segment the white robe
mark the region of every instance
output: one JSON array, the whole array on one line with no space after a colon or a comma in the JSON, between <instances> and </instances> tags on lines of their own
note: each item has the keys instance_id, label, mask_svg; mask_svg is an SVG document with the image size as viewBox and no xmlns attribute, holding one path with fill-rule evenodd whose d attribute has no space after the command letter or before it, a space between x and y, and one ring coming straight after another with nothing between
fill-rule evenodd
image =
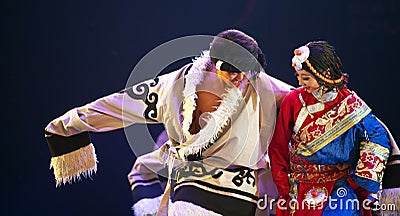
<instances>
[{"instance_id":1,"label":"white robe","mask_svg":"<svg viewBox=\"0 0 400 216\"><path fill-rule=\"evenodd\" d=\"M267 148L274 128L276 110L284 96L293 87L264 73L260 73L253 83L240 91L234 88L220 92L222 99L221 103L215 112L209 113L201 119L203 128L197 133L193 135L188 132L192 119L193 111L196 106L194 93L200 89L210 87L210 83L202 82L205 78L204 72L209 56L203 56L178 70L141 83L117 93L106 96L80 107L74 108L48 124L44 131L51 133L48 138L54 134L66 137L86 132L104 132L123 128L136 123L163 123L166 129L171 141L164 151L173 149L177 158L184 159L189 155L201 152L206 170L245 167L255 171L255 175L264 175L268 170ZM92 144L80 149L53 157L51 165L54 169L57 185L72 181L82 175L89 175L96 170L97 162ZM257 196L262 196L264 188L258 185L254 186L244 184L239 188L230 181L234 174L229 174L221 181L205 181L225 187L248 192ZM79 159L85 163L70 165ZM187 180L182 178L177 181L183 183ZM64 166L73 167L72 171ZM274 195L275 188L269 193ZM197 177L187 177L191 180ZM237 197L245 200L249 198ZM180 161L180 166L185 162ZM169 155L168 151L163 155ZM70 155L73 161L69 160ZM216 87L215 91L219 91Z\"/></svg>"}]
</instances>

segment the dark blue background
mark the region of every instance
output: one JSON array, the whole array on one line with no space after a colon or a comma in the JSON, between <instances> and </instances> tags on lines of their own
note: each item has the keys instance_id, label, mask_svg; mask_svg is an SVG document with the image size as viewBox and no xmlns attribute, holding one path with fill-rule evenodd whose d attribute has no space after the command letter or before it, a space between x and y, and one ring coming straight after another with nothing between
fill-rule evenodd
<instances>
[{"instance_id":1,"label":"dark blue background","mask_svg":"<svg viewBox=\"0 0 400 216\"><path fill-rule=\"evenodd\" d=\"M268 73L297 86L290 62L294 49L311 40L323 39L333 43L350 77L350 88L358 93L390 128L397 139L400 131L397 90L400 64L399 54L400 18L400 4L398 0L330 1L272 1L268 0L222 1L213 0L191 1L118 0L114 1L88 0L74 1L8 1L1 2L2 26L1 66L3 95L2 130L3 137L2 150L2 207L0 211L2 215L130 215L131 195L126 177L135 159L122 130L92 135L99 161L98 171L93 180L86 180L56 189L52 172L49 168L50 154L42 131L47 123L71 108L82 105L95 99L123 88L134 66L148 51L169 40L184 36L201 34L212 35L229 28L237 28L253 36L265 52L268 63Z\"/></svg>"}]
</instances>

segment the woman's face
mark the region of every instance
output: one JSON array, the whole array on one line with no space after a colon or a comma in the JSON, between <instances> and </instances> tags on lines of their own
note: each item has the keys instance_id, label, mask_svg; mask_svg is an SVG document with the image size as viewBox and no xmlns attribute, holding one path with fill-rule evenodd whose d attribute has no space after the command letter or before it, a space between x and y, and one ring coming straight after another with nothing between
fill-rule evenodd
<instances>
[{"instance_id":1,"label":"woman's face","mask_svg":"<svg viewBox=\"0 0 400 216\"><path fill-rule=\"evenodd\" d=\"M295 74L298 80L299 84L299 85L305 88L307 92L311 93L316 91L318 90L320 86L319 84L313 75L305 70L297 70Z\"/></svg>"}]
</instances>

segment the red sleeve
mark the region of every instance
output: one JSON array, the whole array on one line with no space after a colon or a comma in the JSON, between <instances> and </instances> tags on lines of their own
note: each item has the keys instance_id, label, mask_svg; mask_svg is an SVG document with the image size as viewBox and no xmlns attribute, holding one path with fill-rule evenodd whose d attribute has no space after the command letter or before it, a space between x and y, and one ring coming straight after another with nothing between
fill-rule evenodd
<instances>
[{"instance_id":1,"label":"red sleeve","mask_svg":"<svg viewBox=\"0 0 400 216\"><path fill-rule=\"evenodd\" d=\"M291 137L293 129L293 117L294 107L292 106L294 97L293 98L294 92L290 93L283 99L278 116L273 137L269 146L268 153L270 160L271 170L274 181L281 196L287 197L289 193L290 187L288 179L289 169L289 144Z\"/></svg>"}]
</instances>

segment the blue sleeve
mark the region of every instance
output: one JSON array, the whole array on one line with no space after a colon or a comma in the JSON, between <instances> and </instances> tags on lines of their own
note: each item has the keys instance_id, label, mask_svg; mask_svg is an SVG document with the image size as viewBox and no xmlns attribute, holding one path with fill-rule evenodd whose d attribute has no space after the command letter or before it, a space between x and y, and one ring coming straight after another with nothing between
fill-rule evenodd
<instances>
[{"instance_id":1,"label":"blue sleeve","mask_svg":"<svg viewBox=\"0 0 400 216\"><path fill-rule=\"evenodd\" d=\"M375 193L379 190L387 160L390 154L391 149L389 136L385 129L372 113L370 113L357 124L354 131L356 151L354 152L359 152L357 161L355 164L355 169L352 177L357 184L370 192Z\"/></svg>"}]
</instances>

